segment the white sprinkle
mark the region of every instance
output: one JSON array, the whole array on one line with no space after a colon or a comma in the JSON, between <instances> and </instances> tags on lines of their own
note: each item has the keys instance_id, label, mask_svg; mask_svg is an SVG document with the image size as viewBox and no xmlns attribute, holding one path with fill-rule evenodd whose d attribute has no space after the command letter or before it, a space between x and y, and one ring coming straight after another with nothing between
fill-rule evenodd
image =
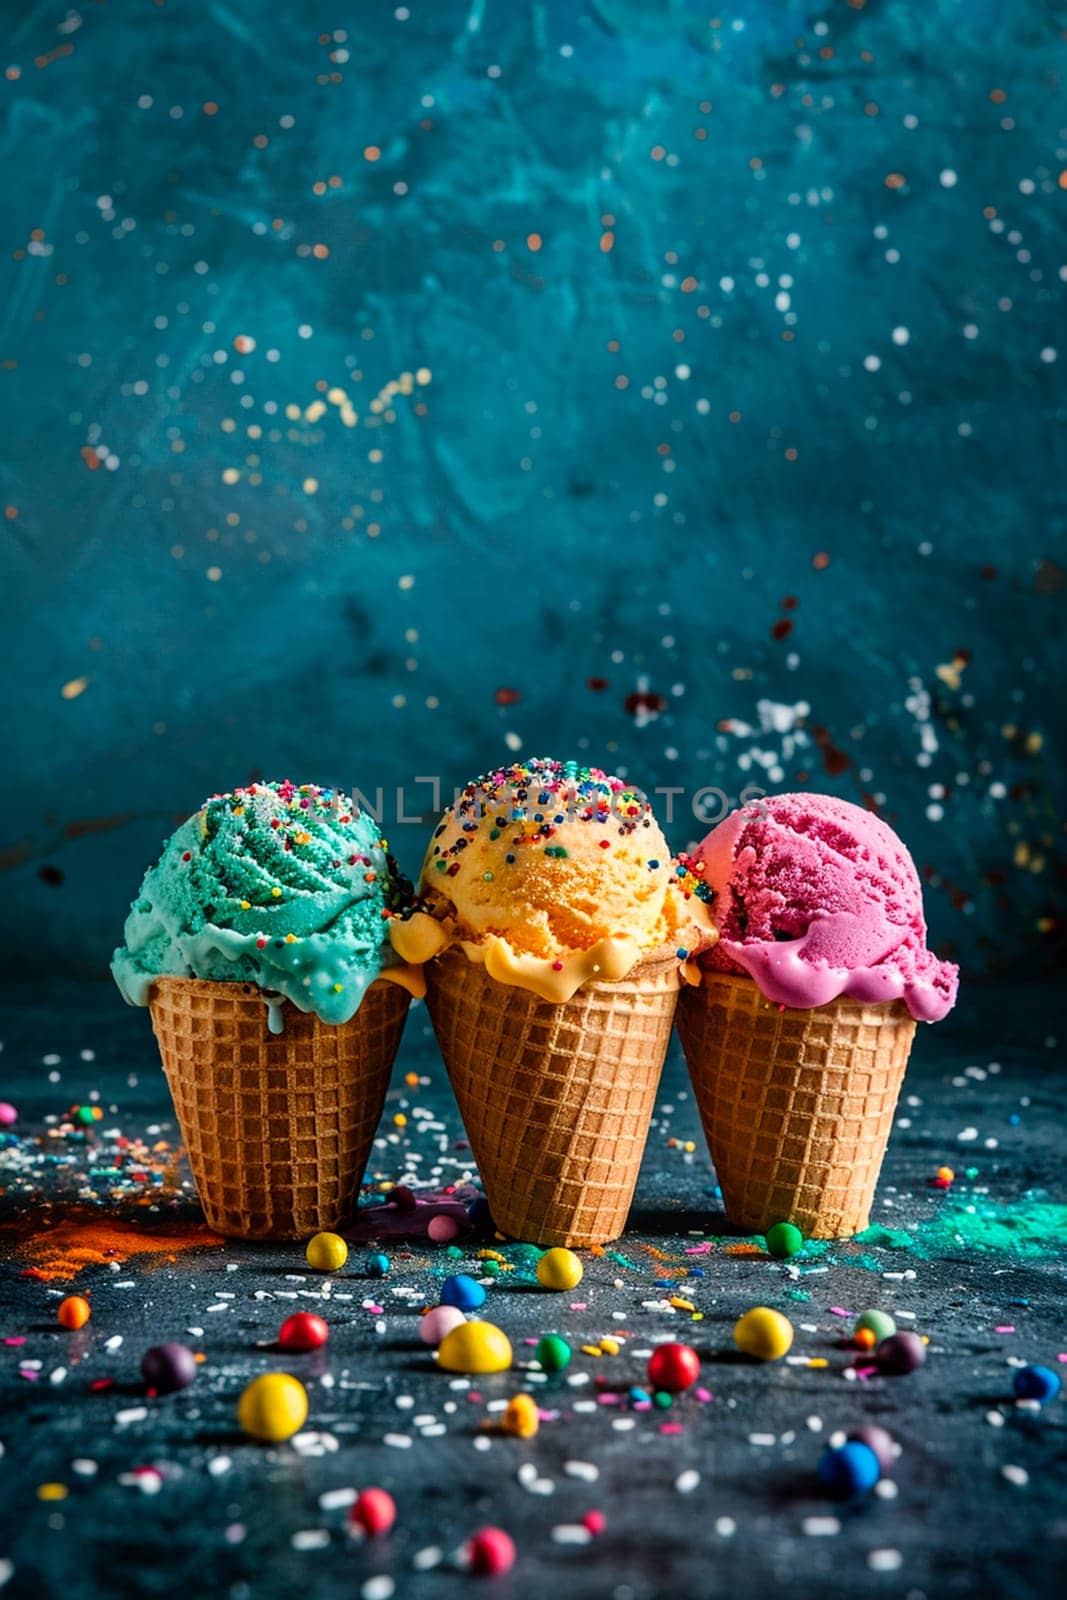
<instances>
[{"instance_id":1,"label":"white sprinkle","mask_svg":"<svg viewBox=\"0 0 1067 1600\"><path fill-rule=\"evenodd\" d=\"M567 1460L563 1466L563 1471L566 1476L580 1480L587 1483L593 1483L599 1479L599 1467L592 1463L580 1460Z\"/></svg>"},{"instance_id":2,"label":"white sprinkle","mask_svg":"<svg viewBox=\"0 0 1067 1600\"><path fill-rule=\"evenodd\" d=\"M904 326L897 326L892 331L892 342L900 347L908 344L910 340L910 331Z\"/></svg>"},{"instance_id":3,"label":"white sprinkle","mask_svg":"<svg viewBox=\"0 0 1067 1600\"><path fill-rule=\"evenodd\" d=\"M339 1442L335 1436L328 1432L310 1430L296 1434L290 1442L299 1455L309 1458L320 1458L330 1453L336 1453L339 1448Z\"/></svg>"},{"instance_id":4,"label":"white sprinkle","mask_svg":"<svg viewBox=\"0 0 1067 1600\"><path fill-rule=\"evenodd\" d=\"M210 1458L207 1463L207 1472L215 1478L223 1475L231 1469L232 1459L224 1453Z\"/></svg>"},{"instance_id":5,"label":"white sprinkle","mask_svg":"<svg viewBox=\"0 0 1067 1600\"><path fill-rule=\"evenodd\" d=\"M123 1336L117 1334L112 1336L105 1341L105 1349L109 1352L117 1351L122 1345L123 1341Z\"/></svg>"},{"instance_id":6,"label":"white sprinkle","mask_svg":"<svg viewBox=\"0 0 1067 1600\"><path fill-rule=\"evenodd\" d=\"M396 1588L394 1579L389 1574L382 1574L369 1578L362 1586L360 1592L363 1600L391 1600Z\"/></svg>"},{"instance_id":7,"label":"white sprinkle","mask_svg":"<svg viewBox=\"0 0 1067 1600\"><path fill-rule=\"evenodd\" d=\"M63 1383L67 1375L67 1369L61 1366L54 1369L50 1375L49 1381L52 1385L57 1386Z\"/></svg>"},{"instance_id":8,"label":"white sprinkle","mask_svg":"<svg viewBox=\"0 0 1067 1600\"><path fill-rule=\"evenodd\" d=\"M715 1531L722 1537L731 1537L736 1531L736 1524L735 1520L728 1516L724 1516L717 1519L715 1523Z\"/></svg>"},{"instance_id":9,"label":"white sprinkle","mask_svg":"<svg viewBox=\"0 0 1067 1600\"><path fill-rule=\"evenodd\" d=\"M752 1446L766 1447L773 1446L776 1442L776 1435L769 1433L753 1433L748 1435L748 1441Z\"/></svg>"},{"instance_id":10,"label":"white sprinkle","mask_svg":"<svg viewBox=\"0 0 1067 1600\"><path fill-rule=\"evenodd\" d=\"M806 1424L809 1430L815 1433L821 1432L824 1426L823 1421L820 1417L813 1415L806 1418Z\"/></svg>"},{"instance_id":11,"label":"white sprinkle","mask_svg":"<svg viewBox=\"0 0 1067 1600\"><path fill-rule=\"evenodd\" d=\"M441 1548L436 1546L428 1546L417 1552L412 1559L412 1564L416 1571L430 1570L439 1565L443 1558L443 1552Z\"/></svg>"},{"instance_id":12,"label":"white sprinkle","mask_svg":"<svg viewBox=\"0 0 1067 1600\"><path fill-rule=\"evenodd\" d=\"M899 1490L895 1481L888 1478L881 1478L874 1488L874 1492L877 1497L884 1500L892 1500L898 1497Z\"/></svg>"},{"instance_id":13,"label":"white sprinkle","mask_svg":"<svg viewBox=\"0 0 1067 1600\"><path fill-rule=\"evenodd\" d=\"M690 1494L697 1488L700 1482L700 1474L696 1470L690 1469L679 1474L675 1481L674 1487L679 1494Z\"/></svg>"},{"instance_id":14,"label":"white sprinkle","mask_svg":"<svg viewBox=\"0 0 1067 1600\"><path fill-rule=\"evenodd\" d=\"M627 1417L615 1418L612 1424L614 1430L623 1432L628 1431L632 1431L636 1425L636 1419Z\"/></svg>"},{"instance_id":15,"label":"white sprinkle","mask_svg":"<svg viewBox=\"0 0 1067 1600\"><path fill-rule=\"evenodd\" d=\"M224 1312L230 1309L228 1303L224 1302L218 1302L206 1308L207 1314Z\"/></svg>"},{"instance_id":16,"label":"white sprinkle","mask_svg":"<svg viewBox=\"0 0 1067 1600\"><path fill-rule=\"evenodd\" d=\"M477 1434L472 1441L473 1447L476 1451L485 1452L491 1449L492 1445L491 1439L487 1435L481 1434Z\"/></svg>"},{"instance_id":17,"label":"white sprinkle","mask_svg":"<svg viewBox=\"0 0 1067 1600\"><path fill-rule=\"evenodd\" d=\"M973 1127L969 1127L960 1131L957 1135L958 1142L972 1142L978 1138L978 1129Z\"/></svg>"},{"instance_id":18,"label":"white sprinkle","mask_svg":"<svg viewBox=\"0 0 1067 1600\"><path fill-rule=\"evenodd\" d=\"M14 1574L15 1570L14 1564L7 1558L0 1558L0 1588L4 1587L10 1580Z\"/></svg>"},{"instance_id":19,"label":"white sprinkle","mask_svg":"<svg viewBox=\"0 0 1067 1600\"><path fill-rule=\"evenodd\" d=\"M98 1464L95 1460L88 1458L77 1458L71 1461L71 1470L81 1476L90 1477L95 1476L98 1470Z\"/></svg>"},{"instance_id":20,"label":"white sprinkle","mask_svg":"<svg viewBox=\"0 0 1067 1600\"><path fill-rule=\"evenodd\" d=\"M991 1410L986 1413L986 1420L988 1424L996 1428L1002 1428L1005 1424L1005 1416L1000 1412L995 1410Z\"/></svg>"},{"instance_id":21,"label":"white sprinkle","mask_svg":"<svg viewBox=\"0 0 1067 1600\"><path fill-rule=\"evenodd\" d=\"M1018 1487L1023 1487L1029 1483L1029 1475L1025 1468L1010 1464L1001 1467L1001 1474L1006 1480Z\"/></svg>"},{"instance_id":22,"label":"white sprinkle","mask_svg":"<svg viewBox=\"0 0 1067 1600\"><path fill-rule=\"evenodd\" d=\"M829 1515L825 1516L809 1516L802 1521L802 1530L805 1535L813 1537L832 1536L840 1532L841 1524L838 1518Z\"/></svg>"},{"instance_id":23,"label":"white sprinkle","mask_svg":"<svg viewBox=\"0 0 1067 1600\"><path fill-rule=\"evenodd\" d=\"M899 1570L904 1562L901 1552L895 1549L886 1548L872 1550L868 1553L867 1564L872 1571L881 1572L891 1572Z\"/></svg>"},{"instance_id":24,"label":"white sprinkle","mask_svg":"<svg viewBox=\"0 0 1067 1600\"><path fill-rule=\"evenodd\" d=\"M580 1524L563 1524L553 1527L551 1535L553 1541L559 1544L576 1546L585 1545L591 1542L592 1535L589 1529Z\"/></svg>"},{"instance_id":25,"label":"white sprinkle","mask_svg":"<svg viewBox=\"0 0 1067 1600\"><path fill-rule=\"evenodd\" d=\"M322 1549L329 1545L330 1539L329 1531L325 1529L310 1529L298 1531L292 1534L290 1541L291 1546L294 1550L303 1551Z\"/></svg>"},{"instance_id":26,"label":"white sprinkle","mask_svg":"<svg viewBox=\"0 0 1067 1600\"><path fill-rule=\"evenodd\" d=\"M327 1511L345 1508L355 1503L357 1496L357 1489L350 1487L343 1487L323 1492L318 1499L318 1504L321 1510Z\"/></svg>"},{"instance_id":27,"label":"white sprinkle","mask_svg":"<svg viewBox=\"0 0 1067 1600\"><path fill-rule=\"evenodd\" d=\"M118 1425L122 1426L143 1420L148 1416L147 1407L141 1406L124 1409L116 1413L115 1420Z\"/></svg>"},{"instance_id":28,"label":"white sprinkle","mask_svg":"<svg viewBox=\"0 0 1067 1600\"><path fill-rule=\"evenodd\" d=\"M413 1443L411 1436L402 1434L393 1433L389 1433L384 1436L383 1442L388 1446L399 1449L406 1449L411 1447Z\"/></svg>"},{"instance_id":29,"label":"white sprinkle","mask_svg":"<svg viewBox=\"0 0 1067 1600\"><path fill-rule=\"evenodd\" d=\"M958 175L954 170L945 168L940 172L939 179L941 186L947 189L955 187L958 181Z\"/></svg>"}]
</instances>

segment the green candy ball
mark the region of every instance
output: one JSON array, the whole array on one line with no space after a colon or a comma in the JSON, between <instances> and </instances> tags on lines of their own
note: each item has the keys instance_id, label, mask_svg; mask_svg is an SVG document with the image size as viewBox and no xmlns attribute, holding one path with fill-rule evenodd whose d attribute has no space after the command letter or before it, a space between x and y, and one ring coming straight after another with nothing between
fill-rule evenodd
<instances>
[{"instance_id":1,"label":"green candy ball","mask_svg":"<svg viewBox=\"0 0 1067 1600\"><path fill-rule=\"evenodd\" d=\"M768 1229L766 1236L766 1245L770 1254L779 1259L786 1259L796 1255L803 1248L804 1238L800 1230L793 1224L786 1222L779 1222Z\"/></svg>"},{"instance_id":2,"label":"green candy ball","mask_svg":"<svg viewBox=\"0 0 1067 1600\"><path fill-rule=\"evenodd\" d=\"M572 1353L571 1348L565 1339L555 1334L542 1337L536 1348L535 1357L545 1373L556 1373L565 1369L571 1360Z\"/></svg>"},{"instance_id":3,"label":"green candy ball","mask_svg":"<svg viewBox=\"0 0 1067 1600\"><path fill-rule=\"evenodd\" d=\"M874 1333L878 1343L885 1339L893 1336L897 1332L895 1320L886 1312L876 1309L870 1309L861 1313L855 1324L855 1330L868 1329Z\"/></svg>"}]
</instances>

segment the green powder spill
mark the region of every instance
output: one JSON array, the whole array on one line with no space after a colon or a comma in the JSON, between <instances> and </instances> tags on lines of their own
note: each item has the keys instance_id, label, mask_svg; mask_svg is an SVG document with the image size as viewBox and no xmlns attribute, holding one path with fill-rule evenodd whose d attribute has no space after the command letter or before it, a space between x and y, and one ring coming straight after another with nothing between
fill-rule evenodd
<instances>
[{"instance_id":1,"label":"green powder spill","mask_svg":"<svg viewBox=\"0 0 1067 1600\"><path fill-rule=\"evenodd\" d=\"M807 1241L800 1264L817 1261L834 1251L840 1264L857 1265L874 1272L885 1271L885 1259L865 1251L853 1257L848 1250L856 1245L887 1251L903 1251L922 1261L964 1254L1007 1254L1026 1261L1054 1257L1067 1248L1067 1206L1029 1198L1011 1207L988 1202L949 1204L911 1229L871 1226L853 1241Z\"/></svg>"}]
</instances>

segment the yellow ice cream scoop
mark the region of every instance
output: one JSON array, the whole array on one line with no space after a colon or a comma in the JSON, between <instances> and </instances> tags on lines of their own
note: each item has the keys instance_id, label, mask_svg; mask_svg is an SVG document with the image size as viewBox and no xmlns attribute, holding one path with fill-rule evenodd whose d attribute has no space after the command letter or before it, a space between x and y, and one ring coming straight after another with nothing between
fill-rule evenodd
<instances>
[{"instance_id":1,"label":"yellow ice cream scoop","mask_svg":"<svg viewBox=\"0 0 1067 1600\"><path fill-rule=\"evenodd\" d=\"M406 962L426 961L449 944L460 943L472 959L483 961L489 976L560 1003L591 979L620 980L651 955L682 959L715 941L702 883L676 864L645 795L618 777L574 762L534 759L501 768L467 786L443 815L430 843L421 874L420 892L425 911L390 926L394 947Z\"/></svg>"}]
</instances>

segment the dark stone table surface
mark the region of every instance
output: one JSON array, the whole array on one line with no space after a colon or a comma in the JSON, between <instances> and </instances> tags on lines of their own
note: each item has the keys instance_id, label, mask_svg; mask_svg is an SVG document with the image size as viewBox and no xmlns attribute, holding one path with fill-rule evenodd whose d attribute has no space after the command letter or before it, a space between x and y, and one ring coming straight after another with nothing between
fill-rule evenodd
<instances>
[{"instance_id":1,"label":"dark stone table surface","mask_svg":"<svg viewBox=\"0 0 1067 1600\"><path fill-rule=\"evenodd\" d=\"M1062 1277L1064 1080L1054 1026L1032 993L980 995L958 1021L920 1031L868 1237L808 1250L787 1266L727 1230L679 1054L668 1065L630 1231L615 1249L586 1257L583 1284L564 1295L539 1290L525 1252L508 1246L484 1311L510 1334L520 1366L542 1332L561 1331L576 1348L568 1374L544 1382L520 1371L469 1380L447 1377L417 1340L417 1316L448 1271L483 1269L419 1238L389 1237L392 1271L383 1282L367 1277L365 1243L354 1241L346 1270L329 1278L307 1270L300 1247L209 1242L184 1165L146 1014L126 1011L104 986L8 995L0 1035L0 1098L18 1106L17 1138L0 1149L0 1373L3 1500L0 1577L5 1596L276 1596L447 1597L482 1581L492 1595L621 1600L716 1596L1018 1597L1060 1593L1067 1574L1063 1397L1038 1412L1013 1401L1013 1363L1067 1363ZM458 1116L422 1008L412 1011L369 1174L356 1241L384 1230L381 1184L412 1179L429 1190L471 1174ZM813 1480L818 1454L832 1434L870 1420L888 1427L902 1448L894 1478L857 1506L828 1502ZM247 1442L235 1427L235 1402L251 1376L289 1369L307 1384L311 1409L304 1434L277 1448ZM930 1338L927 1364L910 1377L855 1376L849 1314L877 1305ZM668 1410L634 1411L627 1400L654 1340L668 1334L698 1347L708 1399L685 1396ZM797 1329L788 1360L755 1366L732 1354L733 1321L754 1303L781 1308ZM194 1386L168 1399L146 1397L138 1369L144 1348L176 1338L205 1356ZM510 1577L475 1580L455 1560L466 1536L487 1523L510 1531L519 1554ZM400 1514L388 1538L361 1542L345 1533L349 1492L375 1484L392 1491ZM318 1354L284 1357L270 1347L282 1318L299 1308L321 1311L331 1323L330 1345ZM499 1402L528 1387L549 1415L529 1442L490 1432ZM57 1326L57 1301L73 1290L91 1293L93 1320L77 1334ZM104 1113L87 1137L68 1120L71 1107L98 1102ZM575 1531L590 1509L604 1513L605 1530L584 1544ZM610 1334L623 1339L618 1355L582 1353ZM930 1183L943 1164L958 1174L948 1192Z\"/></svg>"}]
</instances>

